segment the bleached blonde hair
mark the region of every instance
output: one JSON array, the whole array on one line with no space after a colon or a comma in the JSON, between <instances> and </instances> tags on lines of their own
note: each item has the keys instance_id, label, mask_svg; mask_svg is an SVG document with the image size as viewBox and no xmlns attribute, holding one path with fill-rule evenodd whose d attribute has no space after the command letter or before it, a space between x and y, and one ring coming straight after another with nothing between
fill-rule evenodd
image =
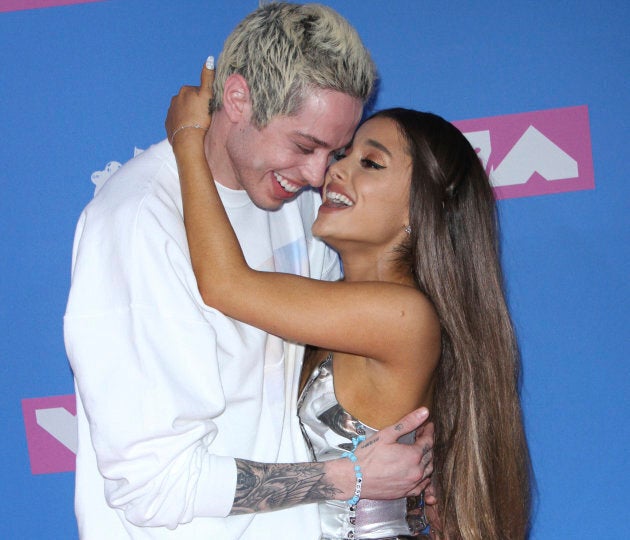
<instances>
[{"instance_id":1,"label":"bleached blonde hair","mask_svg":"<svg viewBox=\"0 0 630 540\"><path fill-rule=\"evenodd\" d=\"M330 8L317 4L294 4L282 2L273 2L260 7L245 18L228 37L218 61L211 111L219 110L222 106L224 83L231 74L238 73L248 82L253 111L252 122L257 127L264 127L275 115L291 115L297 113L308 90L313 88L338 91L359 99L364 103L370 98L376 78L376 69L369 53L355 30L346 19Z\"/></svg>"}]
</instances>

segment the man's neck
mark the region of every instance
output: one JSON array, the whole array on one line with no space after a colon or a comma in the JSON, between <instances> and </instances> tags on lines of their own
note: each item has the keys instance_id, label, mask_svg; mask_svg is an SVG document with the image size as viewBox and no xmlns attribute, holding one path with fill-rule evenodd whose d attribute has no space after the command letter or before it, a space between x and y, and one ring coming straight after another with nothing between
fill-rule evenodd
<instances>
[{"instance_id":1,"label":"man's neck","mask_svg":"<svg viewBox=\"0 0 630 540\"><path fill-rule=\"evenodd\" d=\"M242 189L236 178L235 172L225 144L228 134L219 112L215 114L210 127L204 139L204 152L213 177L216 182L230 189Z\"/></svg>"}]
</instances>

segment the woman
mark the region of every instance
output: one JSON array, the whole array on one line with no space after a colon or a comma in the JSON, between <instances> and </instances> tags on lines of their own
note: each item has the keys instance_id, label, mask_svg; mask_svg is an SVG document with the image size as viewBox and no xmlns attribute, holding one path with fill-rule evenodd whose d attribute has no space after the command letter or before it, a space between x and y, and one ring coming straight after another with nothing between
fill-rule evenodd
<instances>
[{"instance_id":1,"label":"woman","mask_svg":"<svg viewBox=\"0 0 630 540\"><path fill-rule=\"evenodd\" d=\"M489 181L471 145L455 127L436 115L403 109L380 111L360 126L350 147L328 169L323 194L323 203L312 231L340 254L345 279L334 283L269 272L257 272L248 267L221 204L203 153L204 129L180 129L208 125L203 91L195 108L174 97L166 123L179 168L187 233L193 266L203 301L230 316L279 336L316 347L304 366L307 382L300 398L299 411L303 429L317 459L339 457L345 450L353 458L351 439L370 434L422 404L431 407L436 430L433 485L437 493L439 516L432 519L431 535L444 538L513 539L526 537L529 518L529 460L518 395L518 353L502 287L494 198ZM424 525L422 512L406 511L406 501L358 501L361 477L357 473L357 496L347 503L334 501L321 505L323 538L389 538L420 533Z\"/></svg>"}]
</instances>

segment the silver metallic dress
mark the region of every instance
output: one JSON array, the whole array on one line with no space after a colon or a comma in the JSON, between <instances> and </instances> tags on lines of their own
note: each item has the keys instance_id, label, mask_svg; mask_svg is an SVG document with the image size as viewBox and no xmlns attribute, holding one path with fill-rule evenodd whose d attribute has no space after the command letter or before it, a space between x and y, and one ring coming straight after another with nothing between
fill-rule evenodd
<instances>
[{"instance_id":1,"label":"silver metallic dress","mask_svg":"<svg viewBox=\"0 0 630 540\"><path fill-rule=\"evenodd\" d=\"M415 538L428 534L428 528L424 516L422 498L403 498L395 500L377 500L361 499L356 506L349 506L347 502L332 500L320 503L319 507L322 530L321 540L377 540ZM330 353L310 377L298 402L298 412L303 433L309 445L314 459L321 462L341 457L342 453L352 449L352 438L361 435L370 436L377 431L367 426L344 410L337 401L334 390L332 365L334 361ZM400 439L399 442L412 443L413 433Z\"/></svg>"}]
</instances>

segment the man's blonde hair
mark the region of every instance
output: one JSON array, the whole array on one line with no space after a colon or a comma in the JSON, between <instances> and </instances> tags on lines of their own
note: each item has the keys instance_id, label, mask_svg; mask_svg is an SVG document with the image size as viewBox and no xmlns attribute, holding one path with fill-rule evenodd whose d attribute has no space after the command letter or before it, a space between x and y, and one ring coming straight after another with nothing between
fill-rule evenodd
<instances>
[{"instance_id":1,"label":"man's blonde hair","mask_svg":"<svg viewBox=\"0 0 630 540\"><path fill-rule=\"evenodd\" d=\"M366 102L372 93L376 76L376 70L370 55L353 27L340 15L330 8L317 4L293 4L281 2L273 2L259 8L247 16L228 37L218 61L211 110L216 111L222 107L224 84L228 76L235 73L242 75L248 83L253 110L252 123L259 128L265 126L274 116L296 114L307 91L313 88L338 91Z\"/></svg>"}]
</instances>

